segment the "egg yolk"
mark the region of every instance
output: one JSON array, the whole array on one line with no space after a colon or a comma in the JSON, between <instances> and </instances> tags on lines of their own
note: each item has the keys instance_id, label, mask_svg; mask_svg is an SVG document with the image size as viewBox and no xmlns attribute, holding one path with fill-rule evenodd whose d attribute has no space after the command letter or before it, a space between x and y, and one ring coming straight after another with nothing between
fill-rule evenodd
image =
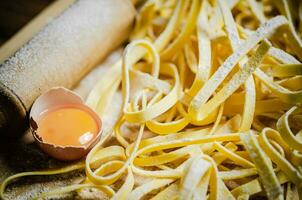
<instances>
[{"instance_id":1,"label":"egg yolk","mask_svg":"<svg viewBox=\"0 0 302 200\"><path fill-rule=\"evenodd\" d=\"M38 126L37 133L42 139L45 142L61 146L84 146L90 142L98 133L99 129L97 122L93 116L87 111L77 107L60 107L43 112L39 121L38 122Z\"/></svg>"}]
</instances>

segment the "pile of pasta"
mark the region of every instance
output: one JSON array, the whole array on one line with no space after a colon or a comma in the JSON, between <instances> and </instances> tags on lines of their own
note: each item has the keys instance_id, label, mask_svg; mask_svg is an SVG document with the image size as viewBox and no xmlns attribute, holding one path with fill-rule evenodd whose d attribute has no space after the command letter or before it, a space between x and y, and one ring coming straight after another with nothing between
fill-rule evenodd
<instances>
[{"instance_id":1,"label":"pile of pasta","mask_svg":"<svg viewBox=\"0 0 302 200\"><path fill-rule=\"evenodd\" d=\"M1 190L2 197L7 184L16 178L29 175L46 175L62 173L85 168L86 178L83 183L65 187L39 195L41 197L89 188L96 188L112 199L185 199L259 199L302 199L302 63L302 44L301 40L302 20L302 2L285 0L265 0L261 2L253 0L150 0L140 8L129 44L125 48L122 58L98 81L85 102L98 112L100 116L110 115L109 104L113 101L113 95L120 90L122 91L123 103L118 122L88 154L85 161L62 169L44 172L26 172L9 177L2 185Z\"/></svg>"}]
</instances>

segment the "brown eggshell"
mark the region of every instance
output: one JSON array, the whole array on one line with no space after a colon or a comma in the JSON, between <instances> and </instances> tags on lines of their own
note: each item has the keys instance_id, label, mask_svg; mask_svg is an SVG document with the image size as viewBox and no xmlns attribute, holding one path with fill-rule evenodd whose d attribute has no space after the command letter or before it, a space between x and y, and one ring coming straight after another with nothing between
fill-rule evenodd
<instances>
[{"instance_id":1,"label":"brown eggshell","mask_svg":"<svg viewBox=\"0 0 302 200\"><path fill-rule=\"evenodd\" d=\"M90 108L86 106L82 98L75 93L65 88L61 87L56 87L51 89L37 98L32 107L30 113L30 126L34 137L37 143L44 152L57 159L62 160L76 160L81 158L87 154L91 149L99 140L101 135L102 129L102 124L101 120L95 112ZM81 147L75 146L62 146L45 142L41 136L37 133L39 118L41 117L41 113L48 109L50 109L59 106L63 106L66 105L75 105L79 107L92 115L98 124L99 130L98 134L87 144Z\"/></svg>"}]
</instances>

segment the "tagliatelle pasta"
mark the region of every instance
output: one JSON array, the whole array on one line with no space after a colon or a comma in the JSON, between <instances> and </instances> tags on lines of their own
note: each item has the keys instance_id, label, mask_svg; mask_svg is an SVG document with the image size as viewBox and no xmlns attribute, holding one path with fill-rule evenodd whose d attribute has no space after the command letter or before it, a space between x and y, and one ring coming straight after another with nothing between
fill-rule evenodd
<instances>
[{"instance_id":1,"label":"tagliatelle pasta","mask_svg":"<svg viewBox=\"0 0 302 200\"><path fill-rule=\"evenodd\" d=\"M85 162L55 171L21 173L7 179L1 184L0 196L5 199L5 186L15 178L32 175L46 175L62 173L78 169L85 169L86 178L83 183L64 187L60 189L37 195L37 197L44 197L87 188L95 188L102 191L107 198L118 199L213 199L302 199L302 83L301 2L281 0L275 1L264 0L260 2L253 0L148 0L140 9L129 43L125 49L122 58L98 81L85 102L101 116L111 114L107 109L115 92L122 92L123 104L118 121L115 125L87 155Z\"/></svg>"}]
</instances>

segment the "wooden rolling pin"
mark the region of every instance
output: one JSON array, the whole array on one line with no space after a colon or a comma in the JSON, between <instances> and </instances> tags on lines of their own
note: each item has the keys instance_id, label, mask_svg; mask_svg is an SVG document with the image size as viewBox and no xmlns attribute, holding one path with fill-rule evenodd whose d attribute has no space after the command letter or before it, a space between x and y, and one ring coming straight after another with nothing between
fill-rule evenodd
<instances>
[{"instance_id":1,"label":"wooden rolling pin","mask_svg":"<svg viewBox=\"0 0 302 200\"><path fill-rule=\"evenodd\" d=\"M0 61L3 61L0 67L0 134L7 136L17 136L22 134L26 130L28 122L27 115L35 99L42 93L54 86L63 86L69 88L73 87L88 71L105 57L108 53L119 45L126 39L131 28L135 13L132 3L127 0L62 0L57 2L31 23L0 49ZM46 22L51 18L55 18L45 26ZM16 50L17 46L24 43L22 47ZM28 42L26 41L34 34L35 34ZM7 54L12 54L9 58Z\"/></svg>"}]
</instances>

